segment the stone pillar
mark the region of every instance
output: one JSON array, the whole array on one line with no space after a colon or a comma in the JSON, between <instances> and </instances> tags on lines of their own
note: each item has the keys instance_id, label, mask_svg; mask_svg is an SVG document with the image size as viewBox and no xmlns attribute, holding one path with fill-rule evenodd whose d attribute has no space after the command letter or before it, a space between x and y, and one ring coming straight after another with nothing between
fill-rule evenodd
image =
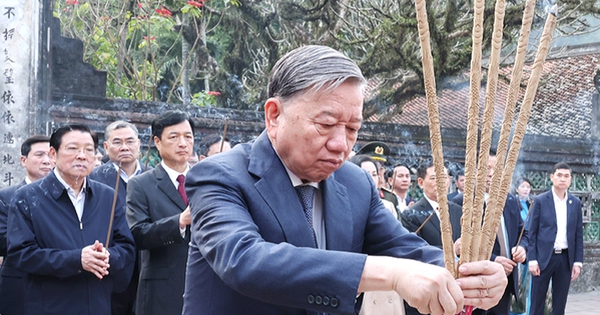
<instances>
[{"instance_id":1,"label":"stone pillar","mask_svg":"<svg viewBox=\"0 0 600 315\"><path fill-rule=\"evenodd\" d=\"M1 158L0 177L0 187L5 187L16 184L23 180L25 173L20 164L20 144L35 131L35 123L36 107L40 97L39 91L40 57L41 48L40 35L41 12L44 4L52 1L34 0L3 0L0 6L0 151Z\"/></svg>"}]
</instances>

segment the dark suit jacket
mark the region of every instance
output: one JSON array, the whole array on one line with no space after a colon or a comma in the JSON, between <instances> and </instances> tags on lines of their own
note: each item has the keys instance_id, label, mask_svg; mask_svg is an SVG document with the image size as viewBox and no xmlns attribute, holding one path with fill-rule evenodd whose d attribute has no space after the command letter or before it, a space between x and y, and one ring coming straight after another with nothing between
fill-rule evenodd
<instances>
[{"instance_id":1,"label":"dark suit jacket","mask_svg":"<svg viewBox=\"0 0 600 315\"><path fill-rule=\"evenodd\" d=\"M460 194L461 193L457 190L453 192L448 194L447 196L447 200L449 201L452 201L456 196Z\"/></svg>"},{"instance_id":2,"label":"dark suit jacket","mask_svg":"<svg viewBox=\"0 0 600 315\"><path fill-rule=\"evenodd\" d=\"M103 184L88 179L85 194L84 211L80 222L65 188L52 171L44 178L18 189L9 209L8 223L11 228L8 232L8 258L15 261L18 268L27 274L26 282L25 314L110 314L110 293L124 289L125 281L116 280L117 275L125 277L130 276L134 261L134 242L120 206L116 208L110 246L109 274L101 280L91 273L83 270L81 263L81 249L97 241L105 242L110 219L113 189Z\"/></svg>"},{"instance_id":3,"label":"dark suit jacket","mask_svg":"<svg viewBox=\"0 0 600 315\"><path fill-rule=\"evenodd\" d=\"M517 244L524 223L520 215L520 210L521 208L518 200L514 195L510 194L507 197L503 211L503 216L507 232L508 243L509 249L508 247L509 255L511 248L519 245L523 247L527 250L528 246L528 238L527 231L523 231L523 236L519 244ZM512 294L516 295L518 292L518 273L516 267L509 276L509 284L507 288ZM491 261L495 260L497 256L499 256L501 251L499 242L497 237L492 251Z\"/></svg>"},{"instance_id":4,"label":"dark suit jacket","mask_svg":"<svg viewBox=\"0 0 600 315\"><path fill-rule=\"evenodd\" d=\"M530 237L529 245L528 260L534 260L538 261L540 269L543 271L547 265L553 252L555 239L557 231L557 224L555 208L552 191L550 190L537 196L534 200L530 221L529 229ZM572 267L575 262L583 262L583 231L581 202L578 198L568 193L567 208L567 233L569 264Z\"/></svg>"},{"instance_id":5,"label":"dark suit jacket","mask_svg":"<svg viewBox=\"0 0 600 315\"><path fill-rule=\"evenodd\" d=\"M105 163L100 166L96 167L88 177L92 179L102 183L114 189L116 187L117 171L115 168L113 163L109 161L110 162ZM126 208L126 200L127 192L126 194L127 183L122 179L120 179L119 188L117 199L118 204L123 205L123 210L127 209Z\"/></svg>"},{"instance_id":6,"label":"dark suit jacket","mask_svg":"<svg viewBox=\"0 0 600 315\"><path fill-rule=\"evenodd\" d=\"M402 213L402 224L411 232L415 232L425 221L434 210L425 197L424 197ZM423 227L418 234L421 237L429 244L442 249L441 228L440 221L437 215L433 214L428 222ZM461 236L461 222L462 210L460 206L450 201L447 206L449 206L450 222L452 226L452 238L454 242Z\"/></svg>"},{"instance_id":7,"label":"dark suit jacket","mask_svg":"<svg viewBox=\"0 0 600 315\"><path fill-rule=\"evenodd\" d=\"M159 164L155 169L136 176L130 179L127 188L127 219L140 254L141 267L136 304L136 313L148 315L181 314L189 236L189 227L186 231L184 239L180 234L179 223L179 216L187 207L163 167Z\"/></svg>"},{"instance_id":8,"label":"dark suit jacket","mask_svg":"<svg viewBox=\"0 0 600 315\"><path fill-rule=\"evenodd\" d=\"M273 315L313 314L319 312L354 315L361 303L355 304L358 285L367 254L412 258L443 265L442 252L406 230L383 205L367 173L351 163L346 163L320 184L326 230L327 250L315 248L312 233L308 225L297 194L282 163L275 153L264 131L255 142L239 145L227 152L212 156L195 165L188 174L186 185L192 212L192 234L187 272L183 314L240 315L250 314Z\"/></svg>"},{"instance_id":9,"label":"dark suit jacket","mask_svg":"<svg viewBox=\"0 0 600 315\"><path fill-rule=\"evenodd\" d=\"M19 315L24 313L24 300L25 292L23 278L25 274L15 267L15 263L7 257L7 227L8 211L11 200L17 189L25 185L25 180L17 185L10 186L0 190L0 256L5 256L4 261L0 270L0 314L10 315L12 314Z\"/></svg>"}]
</instances>

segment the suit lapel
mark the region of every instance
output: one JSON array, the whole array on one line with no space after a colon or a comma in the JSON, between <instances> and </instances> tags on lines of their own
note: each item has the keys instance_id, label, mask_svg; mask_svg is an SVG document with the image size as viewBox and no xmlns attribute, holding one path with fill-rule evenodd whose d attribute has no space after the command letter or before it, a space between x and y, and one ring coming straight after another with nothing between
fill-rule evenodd
<instances>
[{"instance_id":1,"label":"suit lapel","mask_svg":"<svg viewBox=\"0 0 600 315\"><path fill-rule=\"evenodd\" d=\"M573 200L574 197L572 195L568 194L567 207L567 240L569 243L569 247L571 246L569 234L570 236L570 227L576 227L577 225L576 221L577 219L577 215L576 211L580 210L576 209L575 204Z\"/></svg>"},{"instance_id":2,"label":"suit lapel","mask_svg":"<svg viewBox=\"0 0 600 315\"><path fill-rule=\"evenodd\" d=\"M183 210L187 207L184 202L179 193L171 181L168 175L160 163L153 171L154 175L157 180L157 185L160 190L170 199L181 209Z\"/></svg>"},{"instance_id":3,"label":"suit lapel","mask_svg":"<svg viewBox=\"0 0 600 315\"><path fill-rule=\"evenodd\" d=\"M314 240L299 199L295 189L292 185L284 166L276 154L265 132L263 132L257 139L251 149L248 171L260 177L260 179L255 183L255 187L263 199L267 204L280 225L283 233L287 242L296 246L303 247L315 247Z\"/></svg>"},{"instance_id":4,"label":"suit lapel","mask_svg":"<svg viewBox=\"0 0 600 315\"><path fill-rule=\"evenodd\" d=\"M550 192L549 190L547 197L548 208L550 212L547 215L550 220L555 228L555 233L557 230L557 222L556 211L553 197L554 195L551 190ZM543 214L542 217L544 216Z\"/></svg>"}]
</instances>

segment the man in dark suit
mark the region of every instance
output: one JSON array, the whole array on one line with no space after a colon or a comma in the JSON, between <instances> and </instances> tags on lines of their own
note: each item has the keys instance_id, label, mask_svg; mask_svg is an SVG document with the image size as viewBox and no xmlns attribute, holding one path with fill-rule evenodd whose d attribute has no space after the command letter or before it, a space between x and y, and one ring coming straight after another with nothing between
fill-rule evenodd
<instances>
[{"instance_id":1,"label":"man in dark suit","mask_svg":"<svg viewBox=\"0 0 600 315\"><path fill-rule=\"evenodd\" d=\"M119 179L117 198L118 204L122 205L125 214L126 208L127 184L130 178L141 173L143 169L138 160L141 142L138 137L138 131L135 125L124 121L116 121L106 126L104 135L106 139L103 144L104 148L109 159L109 161L94 169L90 175L90 178L107 185L117 190L117 176ZM119 293L114 293L112 297L111 310L111 315L121 315L134 314L134 305L139 275L139 271L136 263L131 280L126 290Z\"/></svg>"},{"instance_id":2,"label":"man in dark suit","mask_svg":"<svg viewBox=\"0 0 600 315\"><path fill-rule=\"evenodd\" d=\"M167 111L156 118L152 123L153 139L162 160L154 169L131 178L128 183L127 196L127 218L140 255L141 267L136 303L136 313L147 315L181 314L189 236L190 212L185 194L183 181L189 169L188 160L192 153L194 142L194 123L186 113L179 111Z\"/></svg>"},{"instance_id":3,"label":"man in dark suit","mask_svg":"<svg viewBox=\"0 0 600 315\"><path fill-rule=\"evenodd\" d=\"M230 144L229 139L225 138L225 139L219 134L209 134L202 139L198 144L199 150L199 162L210 156L220 153L225 152L231 149L231 145Z\"/></svg>"},{"instance_id":4,"label":"man in dark suit","mask_svg":"<svg viewBox=\"0 0 600 315\"><path fill-rule=\"evenodd\" d=\"M408 191L411 185L411 174L409 169L406 165L400 164L396 164L393 168L388 176L387 181L391 188L394 194L397 198L397 207L400 214L410 206L415 203L409 195L408 197Z\"/></svg>"},{"instance_id":5,"label":"man in dark suit","mask_svg":"<svg viewBox=\"0 0 600 315\"><path fill-rule=\"evenodd\" d=\"M441 230L440 223L437 197L436 192L436 183L435 168L432 162L421 164L417 170L417 182L423 191L424 195L420 200L402 213L402 224L411 232L416 232L419 228L420 230L417 234L431 245L442 248ZM461 236L461 228L460 221L462 214L461 206L449 201L448 205L451 225L452 225L452 238L454 242Z\"/></svg>"},{"instance_id":6,"label":"man in dark suit","mask_svg":"<svg viewBox=\"0 0 600 315\"><path fill-rule=\"evenodd\" d=\"M530 248L528 253L529 267L532 277L531 315L544 315L545 299L550 280L552 280L552 315L564 315L570 283L579 277L583 262L583 231L581 202L578 198L566 192L571 185L571 167L565 163L558 163L554 167L550 176L552 183L552 189L537 196L534 200L529 226L530 232Z\"/></svg>"},{"instance_id":7,"label":"man in dark suit","mask_svg":"<svg viewBox=\"0 0 600 315\"><path fill-rule=\"evenodd\" d=\"M473 315L508 315L510 312L510 305L512 296L516 296L518 292L518 272L514 270L518 263L522 263L526 260L527 236L526 230L519 242L519 237L523 227L523 222L520 215L520 206L518 201L512 194L508 194L503 211L499 228L490 259L502 265L507 276L508 284L501 299L497 305L487 310L477 309L473 311ZM490 186L495 169L497 160L495 152L491 152L489 156L485 198L486 203L489 196ZM463 204L463 194L461 193L452 200L461 205ZM456 254L460 255L460 251Z\"/></svg>"},{"instance_id":8,"label":"man in dark suit","mask_svg":"<svg viewBox=\"0 0 600 315\"><path fill-rule=\"evenodd\" d=\"M17 185L4 188L0 190L0 256L6 257L7 253L7 226L8 210L11 200L17 189L27 184L31 183L44 177L52 170L53 164L49 157L49 137L42 135L35 135L25 140L21 146L21 154L20 161L26 172L24 180ZM18 315L23 313L24 284L23 279L24 273L18 270L11 259L5 259L0 270L0 314L10 315L14 314Z\"/></svg>"},{"instance_id":9,"label":"man in dark suit","mask_svg":"<svg viewBox=\"0 0 600 315\"><path fill-rule=\"evenodd\" d=\"M354 314L360 306L356 298L361 292L395 290L402 297L423 312L455 314L466 304L488 307L496 303L506 281L500 266L487 261L468 264L469 274L460 280L460 287L446 269L427 263L442 264L442 252L404 229L383 205L377 191L368 174L355 165L344 162L356 140L362 119L363 88L365 80L354 62L339 52L324 46L305 46L288 53L277 62L271 73L265 110L266 130L253 142L239 145L227 152L208 158L193 167L186 183L191 202L193 221L187 272L183 314L241 315L308 314L323 313ZM487 272L483 276L491 288L482 287L481 276L469 276L486 268Z\"/></svg>"},{"instance_id":10,"label":"man in dark suit","mask_svg":"<svg viewBox=\"0 0 600 315\"><path fill-rule=\"evenodd\" d=\"M96 142L87 126L74 124L58 128L50 137L50 157L56 164L54 170L44 178L18 189L9 208L8 223L11 227L8 232L8 258L15 261L15 266L26 274L25 281L26 293L24 314L110 314L110 298L113 291L124 290L130 277L134 262L134 244L121 205L115 208L111 230L111 205L114 193L114 189L87 178L93 167ZM103 245L109 231L111 244Z\"/></svg>"},{"instance_id":11,"label":"man in dark suit","mask_svg":"<svg viewBox=\"0 0 600 315\"><path fill-rule=\"evenodd\" d=\"M458 171L456 175L455 176L455 180L456 190L453 192L447 195L447 199L450 201L454 198L459 194L462 194L464 190L465 176L463 171Z\"/></svg>"}]
</instances>

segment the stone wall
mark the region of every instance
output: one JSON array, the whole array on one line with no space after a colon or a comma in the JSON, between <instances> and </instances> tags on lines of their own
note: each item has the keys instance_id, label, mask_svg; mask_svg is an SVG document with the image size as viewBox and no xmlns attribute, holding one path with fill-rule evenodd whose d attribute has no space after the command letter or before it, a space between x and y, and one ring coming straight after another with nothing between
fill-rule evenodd
<instances>
[{"instance_id":1,"label":"stone wall","mask_svg":"<svg viewBox=\"0 0 600 315\"><path fill-rule=\"evenodd\" d=\"M595 242L593 243L585 243L584 260L582 271L579 278L571 284L570 291L572 293L588 292L600 289L600 243Z\"/></svg>"}]
</instances>

